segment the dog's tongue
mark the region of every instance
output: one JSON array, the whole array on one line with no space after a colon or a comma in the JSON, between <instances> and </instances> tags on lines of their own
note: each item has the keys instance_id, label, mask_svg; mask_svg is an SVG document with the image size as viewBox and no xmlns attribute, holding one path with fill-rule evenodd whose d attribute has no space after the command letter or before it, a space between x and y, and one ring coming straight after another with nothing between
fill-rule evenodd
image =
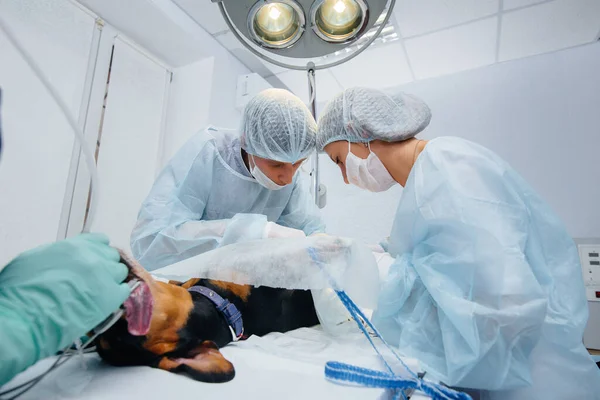
<instances>
[{"instance_id":1,"label":"dog's tongue","mask_svg":"<svg viewBox=\"0 0 600 400\"><path fill-rule=\"evenodd\" d=\"M150 328L153 306L153 299L149 287L145 282L142 282L137 288L133 290L131 294L124 304L126 312L125 314L128 325L128 330L131 335L136 336L142 336L147 334Z\"/></svg>"}]
</instances>

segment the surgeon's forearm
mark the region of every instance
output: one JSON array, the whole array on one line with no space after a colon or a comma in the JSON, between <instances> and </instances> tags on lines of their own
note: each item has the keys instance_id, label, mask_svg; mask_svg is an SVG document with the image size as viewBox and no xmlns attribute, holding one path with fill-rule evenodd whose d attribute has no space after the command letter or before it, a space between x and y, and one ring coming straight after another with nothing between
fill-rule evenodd
<instances>
[{"instance_id":1,"label":"surgeon's forearm","mask_svg":"<svg viewBox=\"0 0 600 400\"><path fill-rule=\"evenodd\" d=\"M154 270L229 244L262 238L267 220L266 216L258 214L236 214L234 218L208 221L188 221L177 226L170 226L163 229L151 237L138 238L131 243L134 256L148 270Z\"/></svg>"},{"instance_id":2,"label":"surgeon's forearm","mask_svg":"<svg viewBox=\"0 0 600 400\"><path fill-rule=\"evenodd\" d=\"M216 239L216 245L214 248L244 241L262 239L267 221L267 216L260 214L246 214L240 213L235 215L230 219L217 220L213 221L191 221L182 225L178 230L186 236L190 234L196 239Z\"/></svg>"},{"instance_id":3,"label":"surgeon's forearm","mask_svg":"<svg viewBox=\"0 0 600 400\"><path fill-rule=\"evenodd\" d=\"M34 335L30 327L10 309L3 307L0 303L0 387L8 382L18 374L37 362L39 358L39 344L35 344Z\"/></svg>"},{"instance_id":4,"label":"surgeon's forearm","mask_svg":"<svg viewBox=\"0 0 600 400\"><path fill-rule=\"evenodd\" d=\"M302 229L306 234L308 236L319 233L326 233L326 228L325 224L322 219L318 218L314 218L314 219L309 221Z\"/></svg>"},{"instance_id":5,"label":"surgeon's forearm","mask_svg":"<svg viewBox=\"0 0 600 400\"><path fill-rule=\"evenodd\" d=\"M153 234L144 236L139 236L132 239L131 244L133 255L145 268L150 270L157 268L151 264L160 261L161 256L166 256L171 257L177 254L181 254L192 248L199 254L213 249L217 247L226 230L229 220L223 220L203 221L191 220L175 226L166 226L159 231ZM145 259L149 262L144 263Z\"/></svg>"},{"instance_id":6,"label":"surgeon's forearm","mask_svg":"<svg viewBox=\"0 0 600 400\"><path fill-rule=\"evenodd\" d=\"M308 236L310 236L319 233L326 233L326 226L318 211L314 211L313 213L295 213L284 215L276 222L279 224L288 227L301 230Z\"/></svg>"}]
</instances>

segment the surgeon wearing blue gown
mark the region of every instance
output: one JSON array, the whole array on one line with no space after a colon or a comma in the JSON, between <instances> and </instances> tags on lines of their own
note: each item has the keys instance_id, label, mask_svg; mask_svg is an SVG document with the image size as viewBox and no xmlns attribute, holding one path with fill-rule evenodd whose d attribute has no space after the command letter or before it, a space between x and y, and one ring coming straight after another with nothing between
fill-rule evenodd
<instances>
[{"instance_id":1,"label":"surgeon wearing blue gown","mask_svg":"<svg viewBox=\"0 0 600 400\"><path fill-rule=\"evenodd\" d=\"M373 192L385 191L397 183L404 187L397 209L391 234L384 246L395 259L384 282L373 321L385 338L405 355L419 359L428 375L452 386L477 389L482 398L520 400L549 399L600 399L600 372L581 342L588 315L587 304L577 250L564 225L545 202L516 171L490 150L469 141L454 137L441 137L428 141L415 139L415 135L427 126L431 117L430 109L418 98L404 93L388 94L372 89L352 88L338 95L328 104L319 121L317 143L339 165L345 182Z\"/></svg>"},{"instance_id":2,"label":"surgeon wearing blue gown","mask_svg":"<svg viewBox=\"0 0 600 400\"><path fill-rule=\"evenodd\" d=\"M137 223L131 235L131 246L134 255L146 269L153 270L228 244L265 238L301 237L324 232L325 227L304 180L298 172L300 166L315 148L316 122L303 102L286 90L269 89L260 93L247 104L243 114L241 126L238 131L210 127L192 137L176 154L160 174L140 210Z\"/></svg>"}]
</instances>

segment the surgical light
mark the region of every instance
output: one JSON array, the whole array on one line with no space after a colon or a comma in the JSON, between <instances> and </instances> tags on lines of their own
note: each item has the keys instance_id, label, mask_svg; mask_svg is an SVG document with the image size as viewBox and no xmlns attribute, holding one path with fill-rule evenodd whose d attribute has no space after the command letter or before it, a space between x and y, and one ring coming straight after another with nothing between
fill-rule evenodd
<instances>
[{"instance_id":1,"label":"surgical light","mask_svg":"<svg viewBox=\"0 0 600 400\"><path fill-rule=\"evenodd\" d=\"M367 20L367 5L361 0L322 0L313 2L311 13L311 19L314 33L326 42L339 43L346 42L354 39L360 33L362 28Z\"/></svg>"},{"instance_id":2,"label":"surgical light","mask_svg":"<svg viewBox=\"0 0 600 400\"><path fill-rule=\"evenodd\" d=\"M281 16L281 12L278 9L276 5L272 5L270 6L269 7L269 14L270 18L276 20ZM261 7L264 8L264 7L265 6Z\"/></svg>"},{"instance_id":3,"label":"surgical light","mask_svg":"<svg viewBox=\"0 0 600 400\"><path fill-rule=\"evenodd\" d=\"M346 9L346 7L343 1L339 0L338 0L335 5L334 8L336 12L341 13Z\"/></svg>"},{"instance_id":4,"label":"surgical light","mask_svg":"<svg viewBox=\"0 0 600 400\"><path fill-rule=\"evenodd\" d=\"M305 28L305 23L304 16L301 9L298 4L292 1L281 1L265 3L261 2L255 4L249 12L248 21L248 25L249 31L254 41L261 46L274 49L286 47L294 44L301 36Z\"/></svg>"},{"instance_id":5,"label":"surgical light","mask_svg":"<svg viewBox=\"0 0 600 400\"><path fill-rule=\"evenodd\" d=\"M366 49L379 35L389 20L396 0L210 0L217 4L224 19L232 33L249 51L258 57L282 68L301 70L305 70L309 62L313 63L316 70L328 68L342 63L356 56ZM352 45L349 52L343 51ZM334 54L343 54L343 58Z\"/></svg>"}]
</instances>

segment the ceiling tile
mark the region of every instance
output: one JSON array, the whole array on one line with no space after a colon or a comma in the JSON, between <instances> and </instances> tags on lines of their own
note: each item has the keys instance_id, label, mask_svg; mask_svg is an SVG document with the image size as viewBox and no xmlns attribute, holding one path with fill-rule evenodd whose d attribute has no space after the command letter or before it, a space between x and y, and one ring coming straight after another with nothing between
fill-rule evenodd
<instances>
[{"instance_id":1,"label":"ceiling tile","mask_svg":"<svg viewBox=\"0 0 600 400\"><path fill-rule=\"evenodd\" d=\"M228 28L220 12L218 5L208 0L171 0L175 3L207 31L212 34L228 29Z\"/></svg>"},{"instance_id":2,"label":"ceiling tile","mask_svg":"<svg viewBox=\"0 0 600 400\"><path fill-rule=\"evenodd\" d=\"M229 30L226 34L222 34L214 36L215 39L224 47L229 50L237 49L240 48L244 48L243 44L239 42L235 36Z\"/></svg>"},{"instance_id":3,"label":"ceiling tile","mask_svg":"<svg viewBox=\"0 0 600 400\"><path fill-rule=\"evenodd\" d=\"M290 69L279 67L255 56L235 37L231 31L227 31L227 33L223 33L215 36L215 39L227 49L231 51L237 58L241 54L240 50L242 50L246 53L241 61L254 71L264 77L288 71ZM250 56L253 60L252 64L258 68L258 70L248 65Z\"/></svg>"},{"instance_id":4,"label":"ceiling tile","mask_svg":"<svg viewBox=\"0 0 600 400\"><path fill-rule=\"evenodd\" d=\"M260 59L259 61L269 70L271 74L277 74L288 71L290 70L287 68L280 67L264 60Z\"/></svg>"},{"instance_id":5,"label":"ceiling tile","mask_svg":"<svg viewBox=\"0 0 600 400\"><path fill-rule=\"evenodd\" d=\"M499 9L499 0L398 0L395 6L394 13L396 17L400 31L403 37L408 37L422 34L449 27L481 18L497 13Z\"/></svg>"},{"instance_id":6,"label":"ceiling tile","mask_svg":"<svg viewBox=\"0 0 600 400\"><path fill-rule=\"evenodd\" d=\"M190 30L188 25L182 24L180 8L169 3L176 11L174 14L160 4L164 2L141 0L78 0L82 4L88 8L108 23L153 54L174 67L182 66L212 55L216 44L208 33L198 27L196 23L189 20L185 14L183 16L195 30Z\"/></svg>"},{"instance_id":7,"label":"ceiling tile","mask_svg":"<svg viewBox=\"0 0 600 400\"><path fill-rule=\"evenodd\" d=\"M273 74L263 63L240 43L234 35L229 31L228 33L215 36L215 39L224 47L228 50L241 62L250 70L257 73L263 77L269 76Z\"/></svg>"},{"instance_id":8,"label":"ceiling tile","mask_svg":"<svg viewBox=\"0 0 600 400\"><path fill-rule=\"evenodd\" d=\"M504 0L503 3L503 10L507 10L524 7L539 3L543 3L549 0Z\"/></svg>"},{"instance_id":9,"label":"ceiling tile","mask_svg":"<svg viewBox=\"0 0 600 400\"><path fill-rule=\"evenodd\" d=\"M365 51L354 59L339 66L331 68L330 70L344 88L356 86L366 86L376 88L385 88L411 82L413 79L401 43L395 42L389 44L370 48Z\"/></svg>"},{"instance_id":10,"label":"ceiling tile","mask_svg":"<svg viewBox=\"0 0 600 400\"><path fill-rule=\"evenodd\" d=\"M287 88L306 103L309 101L308 90L308 84L307 73L303 71L289 70L289 71L275 75L288 87ZM317 99L320 102L326 101L342 90L342 89L329 71L325 70L326 71L316 71Z\"/></svg>"},{"instance_id":11,"label":"ceiling tile","mask_svg":"<svg viewBox=\"0 0 600 400\"><path fill-rule=\"evenodd\" d=\"M555 0L551 2L507 13L503 16L500 47L500 61L504 61L557 50L590 42L596 40L600 27L600 0Z\"/></svg>"},{"instance_id":12,"label":"ceiling tile","mask_svg":"<svg viewBox=\"0 0 600 400\"><path fill-rule=\"evenodd\" d=\"M231 53L250 70L257 73L264 78L265 77L273 76L272 70L269 70L261 60L244 47L240 47L229 50Z\"/></svg>"},{"instance_id":13,"label":"ceiling tile","mask_svg":"<svg viewBox=\"0 0 600 400\"><path fill-rule=\"evenodd\" d=\"M417 79L429 78L461 71L495 63L497 27L497 16L420 37L405 40L405 44L409 58Z\"/></svg>"}]
</instances>

